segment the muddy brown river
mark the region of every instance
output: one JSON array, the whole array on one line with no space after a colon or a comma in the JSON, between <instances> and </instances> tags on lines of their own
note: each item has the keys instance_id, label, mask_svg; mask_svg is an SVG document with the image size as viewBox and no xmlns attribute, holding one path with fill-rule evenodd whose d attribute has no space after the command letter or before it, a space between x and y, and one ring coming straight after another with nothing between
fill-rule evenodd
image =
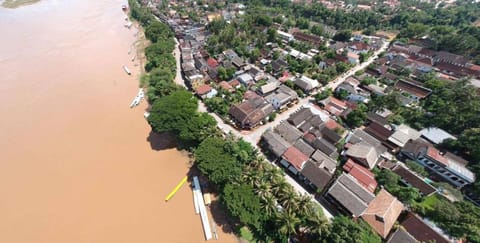
<instances>
[{"instance_id":1,"label":"muddy brown river","mask_svg":"<svg viewBox=\"0 0 480 243\"><path fill-rule=\"evenodd\" d=\"M43 0L35 4L13 9L0 8L0 243L43 243L110 242L114 243L151 242L205 242L200 218L194 211L191 188L183 186L170 202L166 203L163 199L189 171L188 157L175 149L167 137L150 135L150 128L143 117L146 103L130 110L129 105L138 90L139 66L131 61L134 51L129 54L137 30L124 28L124 14L120 8L127 1L107 0ZM218 226L219 242L236 242L236 238ZM133 73L129 77L122 68L126 64Z\"/></svg>"}]
</instances>

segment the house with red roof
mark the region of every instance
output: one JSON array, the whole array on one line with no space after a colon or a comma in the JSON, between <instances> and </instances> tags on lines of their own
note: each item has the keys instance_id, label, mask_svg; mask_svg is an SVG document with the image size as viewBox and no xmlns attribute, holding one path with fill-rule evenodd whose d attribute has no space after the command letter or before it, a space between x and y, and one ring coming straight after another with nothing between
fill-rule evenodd
<instances>
[{"instance_id":1,"label":"house with red roof","mask_svg":"<svg viewBox=\"0 0 480 243\"><path fill-rule=\"evenodd\" d=\"M231 93L232 92L236 91L235 90L230 83L229 83L225 81L221 81L219 84L220 87L224 90Z\"/></svg>"},{"instance_id":2,"label":"house with red roof","mask_svg":"<svg viewBox=\"0 0 480 243\"><path fill-rule=\"evenodd\" d=\"M289 147L282 156L280 163L287 168L294 174L298 174L298 172L302 170L306 162L308 161L309 157L303 153L297 148L293 146Z\"/></svg>"},{"instance_id":3,"label":"house with red roof","mask_svg":"<svg viewBox=\"0 0 480 243\"><path fill-rule=\"evenodd\" d=\"M196 88L195 92L201 99L205 99L214 97L217 93L217 90L212 88L210 85L206 84L205 84L203 85L202 85L197 88Z\"/></svg>"},{"instance_id":4,"label":"house with red roof","mask_svg":"<svg viewBox=\"0 0 480 243\"><path fill-rule=\"evenodd\" d=\"M345 111L348 107L346 102L344 101L342 101L332 96L330 96L319 102L323 107L323 108L331 114L336 116L340 116L341 113Z\"/></svg>"},{"instance_id":5,"label":"house with red roof","mask_svg":"<svg viewBox=\"0 0 480 243\"><path fill-rule=\"evenodd\" d=\"M404 206L397 198L393 196L385 190L381 189L379 193L372 202L371 201L368 207L361 217L365 221L372 227L374 231L378 234L384 239L386 239L394 224L404 208Z\"/></svg>"},{"instance_id":6,"label":"house with red roof","mask_svg":"<svg viewBox=\"0 0 480 243\"><path fill-rule=\"evenodd\" d=\"M423 139L419 138L417 139L408 141L401 151L402 155L420 164L436 174L449 183L460 188L464 186L475 182L475 174L466 167L467 161L457 156L450 153L444 153L434 148L432 144Z\"/></svg>"},{"instance_id":7,"label":"house with red roof","mask_svg":"<svg viewBox=\"0 0 480 243\"><path fill-rule=\"evenodd\" d=\"M359 41L355 41L351 43L350 43L348 47L349 50L356 54L365 53L366 53L371 50L371 47L367 44L363 42Z\"/></svg>"},{"instance_id":8,"label":"house with red roof","mask_svg":"<svg viewBox=\"0 0 480 243\"><path fill-rule=\"evenodd\" d=\"M361 185L371 192L374 193L378 183L375 179L375 175L370 171L364 167L356 163L352 160L350 159L349 158L343 167L344 171L346 172L356 179L360 185Z\"/></svg>"}]
</instances>

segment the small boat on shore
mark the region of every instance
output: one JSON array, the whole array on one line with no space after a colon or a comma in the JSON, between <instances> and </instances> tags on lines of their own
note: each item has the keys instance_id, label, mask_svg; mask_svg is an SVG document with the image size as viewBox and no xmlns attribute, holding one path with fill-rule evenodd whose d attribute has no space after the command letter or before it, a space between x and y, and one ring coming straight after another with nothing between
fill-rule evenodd
<instances>
[{"instance_id":1,"label":"small boat on shore","mask_svg":"<svg viewBox=\"0 0 480 243\"><path fill-rule=\"evenodd\" d=\"M124 23L124 26L130 29L132 27L133 23L129 21L129 23L128 21L125 25Z\"/></svg>"},{"instance_id":2,"label":"small boat on shore","mask_svg":"<svg viewBox=\"0 0 480 243\"><path fill-rule=\"evenodd\" d=\"M123 68L125 72L129 75L131 75L131 73L127 66L125 65L124 64Z\"/></svg>"},{"instance_id":3,"label":"small boat on shore","mask_svg":"<svg viewBox=\"0 0 480 243\"><path fill-rule=\"evenodd\" d=\"M132 108L138 106L143 98L144 98L144 92L142 88L140 88L136 96L132 102L131 101L130 108Z\"/></svg>"},{"instance_id":4,"label":"small boat on shore","mask_svg":"<svg viewBox=\"0 0 480 243\"><path fill-rule=\"evenodd\" d=\"M127 11L128 9L127 5L122 5L122 9L123 11Z\"/></svg>"}]
</instances>

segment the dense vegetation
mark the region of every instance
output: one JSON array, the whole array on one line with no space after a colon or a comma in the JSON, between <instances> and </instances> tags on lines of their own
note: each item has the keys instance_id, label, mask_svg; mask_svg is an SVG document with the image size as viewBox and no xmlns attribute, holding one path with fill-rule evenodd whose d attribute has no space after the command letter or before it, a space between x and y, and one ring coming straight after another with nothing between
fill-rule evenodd
<instances>
[{"instance_id":1,"label":"dense vegetation","mask_svg":"<svg viewBox=\"0 0 480 243\"><path fill-rule=\"evenodd\" d=\"M400 180L400 176L389 170L383 169L385 170L375 170L376 178L377 182L381 185L383 185L385 189L393 195L397 197L399 200L408 205L413 205L417 201L421 200L421 195L418 190L418 189L411 187L401 185Z\"/></svg>"},{"instance_id":2,"label":"dense vegetation","mask_svg":"<svg viewBox=\"0 0 480 243\"><path fill-rule=\"evenodd\" d=\"M414 210L420 214L431 219L450 235L457 238L465 237L470 242L480 242L480 209L469 202L465 201L461 201L452 203L446 199L434 195L423 199L422 203L414 205Z\"/></svg>"}]
</instances>

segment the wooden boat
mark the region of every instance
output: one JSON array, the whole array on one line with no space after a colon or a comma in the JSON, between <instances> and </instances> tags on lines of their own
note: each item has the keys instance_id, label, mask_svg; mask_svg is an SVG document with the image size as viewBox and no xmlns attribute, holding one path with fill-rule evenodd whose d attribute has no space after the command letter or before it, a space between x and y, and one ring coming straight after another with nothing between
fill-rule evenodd
<instances>
[{"instance_id":1,"label":"wooden boat","mask_svg":"<svg viewBox=\"0 0 480 243\"><path fill-rule=\"evenodd\" d=\"M128 75L131 75L131 73L127 66L125 65L124 64L123 68Z\"/></svg>"}]
</instances>

